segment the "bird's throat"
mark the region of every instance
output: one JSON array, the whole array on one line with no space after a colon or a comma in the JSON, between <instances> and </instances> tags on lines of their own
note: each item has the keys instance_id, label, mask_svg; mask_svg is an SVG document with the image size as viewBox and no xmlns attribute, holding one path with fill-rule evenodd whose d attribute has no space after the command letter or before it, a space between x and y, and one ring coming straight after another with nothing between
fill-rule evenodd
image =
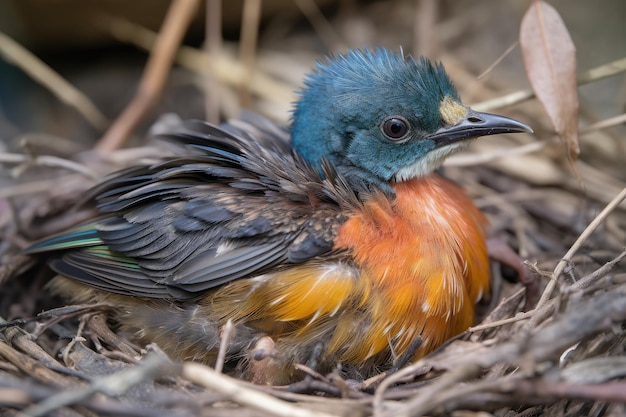
<instances>
[{"instance_id":1,"label":"bird's throat","mask_svg":"<svg viewBox=\"0 0 626 417\"><path fill-rule=\"evenodd\" d=\"M469 141L456 142L440 148L433 149L410 165L400 168L394 176L394 180L397 182L407 181L416 178L423 178L430 175L443 164L444 160L451 155L461 150L465 149L468 145Z\"/></svg>"}]
</instances>

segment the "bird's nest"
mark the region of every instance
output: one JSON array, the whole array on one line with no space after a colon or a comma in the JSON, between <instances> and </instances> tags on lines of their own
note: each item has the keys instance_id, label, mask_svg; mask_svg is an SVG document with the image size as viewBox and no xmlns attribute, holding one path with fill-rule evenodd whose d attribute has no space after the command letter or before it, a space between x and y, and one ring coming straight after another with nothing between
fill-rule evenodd
<instances>
[{"instance_id":1,"label":"bird's nest","mask_svg":"<svg viewBox=\"0 0 626 417\"><path fill-rule=\"evenodd\" d=\"M610 192L586 192L582 184L557 170L559 144L524 161L525 166L547 166L543 173L535 169L530 179L514 175L515 156L507 156L508 164L483 162L461 168L474 158L493 152L486 148L454 161L444 174L464 186L491 220L492 235L519 251L544 291L539 301L525 310L525 290L508 268L493 264L494 291L481 322L434 354L395 373L361 381L345 381L336 375L311 375L292 387L262 387L229 378L197 363L173 364L154 346L135 346L107 320L108 305L65 305L41 289L51 272L17 252L29 240L62 228L87 214L70 208L92 183L95 170L103 172L139 159L154 159L156 148L141 148L115 152L106 160L76 166L57 159L51 163L63 168L35 168L29 181L13 185L11 199L1 200L3 253L1 310L4 321L0 328L0 403L7 410L24 410L28 415L107 414L132 415L364 415L393 416L460 413L464 410L492 411L500 415L601 415L612 403L626 401L626 362L624 358L626 307L626 272L620 261L626 254L623 249L625 213L617 207L618 198L609 199ZM55 192L28 193L27 187L43 187L55 184ZM560 173L556 178L543 178L544 187L536 185L545 173ZM595 181L587 174L584 182ZM36 158L29 162L44 164Z\"/></svg>"}]
</instances>

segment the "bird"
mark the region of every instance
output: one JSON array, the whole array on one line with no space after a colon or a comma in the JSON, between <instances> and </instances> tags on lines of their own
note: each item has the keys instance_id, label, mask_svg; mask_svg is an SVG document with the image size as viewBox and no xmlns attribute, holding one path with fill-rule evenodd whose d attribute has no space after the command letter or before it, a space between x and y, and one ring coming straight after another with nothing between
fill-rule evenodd
<instances>
[{"instance_id":1,"label":"bird","mask_svg":"<svg viewBox=\"0 0 626 417\"><path fill-rule=\"evenodd\" d=\"M250 113L237 120L215 125L196 120L183 121L158 136L179 146L180 152L154 163L129 167L107 177L88 194L99 214L89 221L31 245L26 254L45 254L57 275L50 288L76 302L97 302L111 304L114 318L138 343L154 342L173 358L215 365L221 342L230 373L260 384L282 385L296 382L304 376L296 364L308 364L321 374L335 372L346 378L366 378L422 358L475 323L475 304L490 291L490 273L485 240L487 221L463 190L437 173L444 160L480 136L533 131L528 125L508 117L475 111L464 104L442 64L377 47L333 54L320 62L305 79L286 128ZM230 327L229 338L223 338L226 325Z\"/></svg>"}]
</instances>

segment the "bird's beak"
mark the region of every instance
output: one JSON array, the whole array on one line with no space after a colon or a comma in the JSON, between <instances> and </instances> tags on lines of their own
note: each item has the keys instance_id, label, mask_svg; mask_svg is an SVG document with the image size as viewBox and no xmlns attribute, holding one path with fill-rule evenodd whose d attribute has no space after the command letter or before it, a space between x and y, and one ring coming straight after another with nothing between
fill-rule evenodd
<instances>
[{"instance_id":1,"label":"bird's beak","mask_svg":"<svg viewBox=\"0 0 626 417\"><path fill-rule=\"evenodd\" d=\"M479 112L469 109L466 116L456 125L441 128L433 134L427 137L435 142L435 148L439 148L454 143L469 139L490 135L508 133L520 133L524 132L531 133L533 132L532 128L522 122L502 116L494 114Z\"/></svg>"}]
</instances>

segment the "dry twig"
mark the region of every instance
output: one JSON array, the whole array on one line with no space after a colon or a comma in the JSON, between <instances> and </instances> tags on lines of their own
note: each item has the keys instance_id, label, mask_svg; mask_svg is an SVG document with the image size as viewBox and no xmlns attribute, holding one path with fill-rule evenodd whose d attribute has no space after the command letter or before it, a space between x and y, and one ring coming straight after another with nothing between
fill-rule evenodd
<instances>
[{"instance_id":1,"label":"dry twig","mask_svg":"<svg viewBox=\"0 0 626 417\"><path fill-rule=\"evenodd\" d=\"M106 153L120 148L149 110L156 102L164 86L175 56L187 28L199 4L199 0L174 0L168 12L147 64L136 95L123 112L115 121L96 146L96 150Z\"/></svg>"}]
</instances>

